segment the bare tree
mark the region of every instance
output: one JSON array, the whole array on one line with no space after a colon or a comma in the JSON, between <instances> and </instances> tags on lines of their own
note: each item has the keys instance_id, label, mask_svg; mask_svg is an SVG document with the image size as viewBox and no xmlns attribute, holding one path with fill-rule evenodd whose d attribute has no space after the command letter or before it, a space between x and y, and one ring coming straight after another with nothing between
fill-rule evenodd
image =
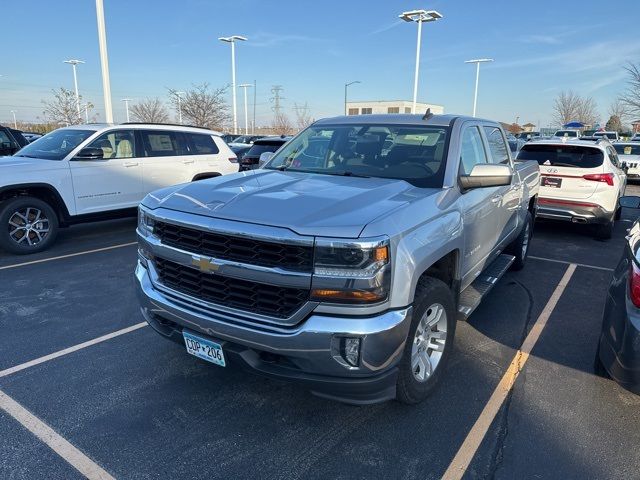
<instances>
[{"instance_id":1,"label":"bare tree","mask_svg":"<svg viewBox=\"0 0 640 480\"><path fill-rule=\"evenodd\" d=\"M597 110L597 105L595 101L591 97L587 97L583 98L579 97L580 101L578 106L577 115L576 119L583 124L592 126L596 124L599 120L599 116Z\"/></svg>"},{"instance_id":2,"label":"bare tree","mask_svg":"<svg viewBox=\"0 0 640 480\"><path fill-rule=\"evenodd\" d=\"M75 93L62 87L57 90L52 90L54 98L48 101L42 101L45 107L43 113L48 121L59 124L74 125L80 124L84 122L82 112L78 112ZM93 105L89 103L87 108L92 109ZM82 96L79 96L80 102L82 104Z\"/></svg>"},{"instance_id":3,"label":"bare tree","mask_svg":"<svg viewBox=\"0 0 640 480\"><path fill-rule=\"evenodd\" d=\"M609 117L615 116L619 118L622 123L624 123L629 120L630 115L629 114L629 107L625 104L623 100L619 98L614 101L610 106L608 110Z\"/></svg>"},{"instance_id":4,"label":"bare tree","mask_svg":"<svg viewBox=\"0 0 640 480\"><path fill-rule=\"evenodd\" d=\"M627 114L634 115L640 115L640 64L635 64L630 62L624 67L627 73L627 88L621 97L621 103L627 108Z\"/></svg>"},{"instance_id":5,"label":"bare tree","mask_svg":"<svg viewBox=\"0 0 640 480\"><path fill-rule=\"evenodd\" d=\"M298 130L302 130L308 126L314 121L311 117L309 111L310 111L307 102L302 106L300 106L296 103L294 103L294 109L296 113L296 126Z\"/></svg>"},{"instance_id":6,"label":"bare tree","mask_svg":"<svg viewBox=\"0 0 640 480\"><path fill-rule=\"evenodd\" d=\"M192 88L181 95L180 106L183 118L187 123L216 130L223 130L230 120L229 108L224 98L226 92L226 88L211 89L209 84L205 82L197 85L193 85ZM178 109L178 91L175 89L169 89L170 100L177 112Z\"/></svg>"},{"instance_id":7,"label":"bare tree","mask_svg":"<svg viewBox=\"0 0 640 480\"><path fill-rule=\"evenodd\" d=\"M577 119L582 100L579 95L572 91L562 91L556 98L554 102L554 110L553 117L556 124L562 126L572 121Z\"/></svg>"},{"instance_id":8,"label":"bare tree","mask_svg":"<svg viewBox=\"0 0 640 480\"><path fill-rule=\"evenodd\" d=\"M604 128L608 131L613 131L622 132L622 123L619 117L615 115L611 115Z\"/></svg>"},{"instance_id":9,"label":"bare tree","mask_svg":"<svg viewBox=\"0 0 640 480\"><path fill-rule=\"evenodd\" d=\"M149 98L131 106L131 114L136 121L148 123L169 123L169 115L166 108L159 98Z\"/></svg>"},{"instance_id":10,"label":"bare tree","mask_svg":"<svg viewBox=\"0 0 640 480\"><path fill-rule=\"evenodd\" d=\"M280 135L285 135L293 133L293 127L289 118L285 113L280 112L275 114L271 128L275 134Z\"/></svg>"}]
</instances>

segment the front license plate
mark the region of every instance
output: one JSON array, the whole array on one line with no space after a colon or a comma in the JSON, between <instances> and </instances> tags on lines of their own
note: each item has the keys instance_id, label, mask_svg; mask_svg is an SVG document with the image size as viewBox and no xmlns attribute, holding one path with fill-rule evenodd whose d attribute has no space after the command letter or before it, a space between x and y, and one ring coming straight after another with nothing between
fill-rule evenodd
<instances>
[{"instance_id":1,"label":"front license plate","mask_svg":"<svg viewBox=\"0 0 640 480\"><path fill-rule=\"evenodd\" d=\"M222 348L219 344L209 340L190 333L183 330L183 335L185 342L187 352L197 357L223 367L226 366L224 355Z\"/></svg>"},{"instance_id":2,"label":"front license plate","mask_svg":"<svg viewBox=\"0 0 640 480\"><path fill-rule=\"evenodd\" d=\"M562 178L550 177L542 177L542 180L541 185L546 187L555 188L561 188L562 180Z\"/></svg>"}]
</instances>

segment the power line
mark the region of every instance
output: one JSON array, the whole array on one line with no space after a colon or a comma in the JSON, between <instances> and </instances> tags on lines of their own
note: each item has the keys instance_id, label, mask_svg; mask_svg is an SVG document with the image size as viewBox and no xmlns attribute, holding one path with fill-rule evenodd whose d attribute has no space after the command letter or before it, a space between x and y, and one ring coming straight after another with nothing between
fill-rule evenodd
<instances>
[{"instance_id":1,"label":"power line","mask_svg":"<svg viewBox=\"0 0 640 480\"><path fill-rule=\"evenodd\" d=\"M274 96L269 100L275 104L272 109L276 115L279 115L282 107L280 102L286 98L279 94L284 90L282 85L275 85L271 87L271 92Z\"/></svg>"}]
</instances>

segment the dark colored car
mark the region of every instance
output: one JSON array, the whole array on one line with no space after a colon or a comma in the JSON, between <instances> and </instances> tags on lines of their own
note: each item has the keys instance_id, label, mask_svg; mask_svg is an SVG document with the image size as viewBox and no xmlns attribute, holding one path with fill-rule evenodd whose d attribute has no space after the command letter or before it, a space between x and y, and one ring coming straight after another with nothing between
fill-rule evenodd
<instances>
[{"instance_id":1,"label":"dark colored car","mask_svg":"<svg viewBox=\"0 0 640 480\"><path fill-rule=\"evenodd\" d=\"M640 395L640 232L640 220L637 220L629 231L623 255L614 272L606 300L601 333L595 361L595 370L597 374L610 377L625 388ZM620 205L629 208L640 209L640 197L626 196L620 198Z\"/></svg>"},{"instance_id":2,"label":"dark colored car","mask_svg":"<svg viewBox=\"0 0 640 480\"><path fill-rule=\"evenodd\" d=\"M244 171L256 169L258 168L260 155L266 152L274 152L292 138L288 136L282 136L278 137L266 137L255 140L255 141L249 150L240 161L240 171Z\"/></svg>"},{"instance_id":3,"label":"dark colored car","mask_svg":"<svg viewBox=\"0 0 640 480\"><path fill-rule=\"evenodd\" d=\"M252 144L257 140L264 137L264 135L240 135L242 136L238 136L230 143L239 144Z\"/></svg>"},{"instance_id":4,"label":"dark colored car","mask_svg":"<svg viewBox=\"0 0 640 480\"><path fill-rule=\"evenodd\" d=\"M12 155L29 143L22 135L20 131L6 127L0 125L0 156L8 156Z\"/></svg>"},{"instance_id":5,"label":"dark colored car","mask_svg":"<svg viewBox=\"0 0 640 480\"><path fill-rule=\"evenodd\" d=\"M235 145L231 145L230 147L231 149L237 156L239 163L242 159L246 154L252 147L251 145L237 144Z\"/></svg>"},{"instance_id":6,"label":"dark colored car","mask_svg":"<svg viewBox=\"0 0 640 480\"><path fill-rule=\"evenodd\" d=\"M231 143L241 135L237 134L224 134L223 136L222 134L222 138L227 144Z\"/></svg>"},{"instance_id":7,"label":"dark colored car","mask_svg":"<svg viewBox=\"0 0 640 480\"><path fill-rule=\"evenodd\" d=\"M33 132L23 132L25 131L21 132L23 137L27 140L28 143L31 143L36 140L42 137L43 135L44 134Z\"/></svg>"}]
</instances>

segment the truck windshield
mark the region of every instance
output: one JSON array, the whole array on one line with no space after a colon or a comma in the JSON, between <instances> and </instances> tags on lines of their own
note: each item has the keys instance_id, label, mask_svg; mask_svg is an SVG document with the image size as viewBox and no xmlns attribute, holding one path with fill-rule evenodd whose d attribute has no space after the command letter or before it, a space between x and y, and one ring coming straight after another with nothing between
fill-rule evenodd
<instances>
[{"instance_id":1,"label":"truck windshield","mask_svg":"<svg viewBox=\"0 0 640 480\"><path fill-rule=\"evenodd\" d=\"M603 152L599 149L585 146L561 145L545 145L528 143L519 152L517 159L522 161L527 160L536 160L540 165L549 166L573 167L582 168L593 168L601 166L604 160Z\"/></svg>"},{"instance_id":2,"label":"truck windshield","mask_svg":"<svg viewBox=\"0 0 640 480\"><path fill-rule=\"evenodd\" d=\"M388 178L404 180L420 188L441 188L446 166L446 144L449 131L448 127L392 125L353 124L319 125L309 127L279 150L265 168L318 174Z\"/></svg>"},{"instance_id":3,"label":"truck windshield","mask_svg":"<svg viewBox=\"0 0 640 480\"><path fill-rule=\"evenodd\" d=\"M61 160L67 156L71 151L90 136L96 132L94 130L58 129L38 139L32 143L22 148L15 156L34 158L49 160Z\"/></svg>"}]
</instances>

